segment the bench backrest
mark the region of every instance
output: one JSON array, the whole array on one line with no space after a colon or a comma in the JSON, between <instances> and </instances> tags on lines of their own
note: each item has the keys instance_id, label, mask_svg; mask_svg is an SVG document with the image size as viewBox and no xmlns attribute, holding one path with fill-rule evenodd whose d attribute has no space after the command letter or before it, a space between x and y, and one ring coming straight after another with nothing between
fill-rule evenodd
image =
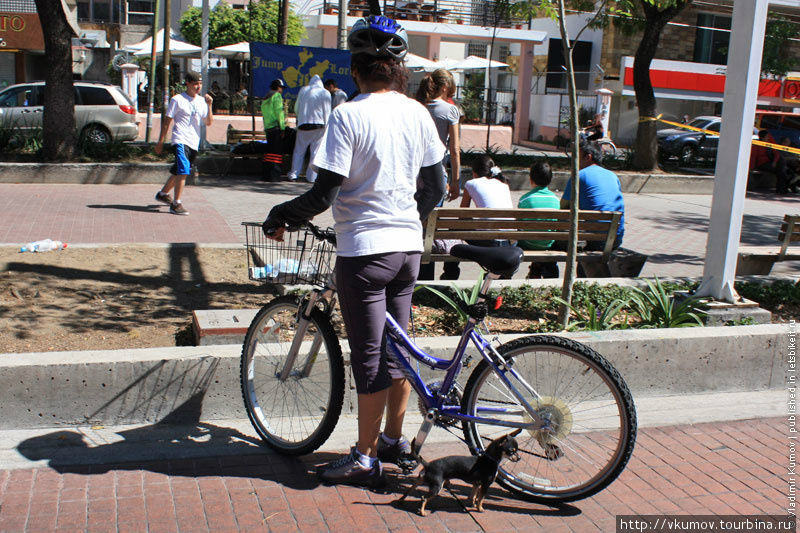
<instances>
[{"instance_id":1,"label":"bench backrest","mask_svg":"<svg viewBox=\"0 0 800 533\"><path fill-rule=\"evenodd\" d=\"M788 245L792 242L800 242L800 215L787 215L784 216L778 236L778 240L781 241L781 249L779 253L779 260L781 260L786 253Z\"/></svg>"},{"instance_id":2,"label":"bench backrest","mask_svg":"<svg viewBox=\"0 0 800 533\"><path fill-rule=\"evenodd\" d=\"M240 142L246 142L258 140L266 140L266 133L262 130L241 130L233 128L229 123L226 133L227 144L236 144Z\"/></svg>"},{"instance_id":3,"label":"bench backrest","mask_svg":"<svg viewBox=\"0 0 800 533\"><path fill-rule=\"evenodd\" d=\"M429 258L434 239L487 240L496 239L521 240L542 240L569 241L570 210L542 209L435 208L426 222L425 243L425 251L421 261L426 262ZM578 241L603 242L603 255L607 258L612 250L621 216L620 212L578 210Z\"/></svg>"}]
</instances>

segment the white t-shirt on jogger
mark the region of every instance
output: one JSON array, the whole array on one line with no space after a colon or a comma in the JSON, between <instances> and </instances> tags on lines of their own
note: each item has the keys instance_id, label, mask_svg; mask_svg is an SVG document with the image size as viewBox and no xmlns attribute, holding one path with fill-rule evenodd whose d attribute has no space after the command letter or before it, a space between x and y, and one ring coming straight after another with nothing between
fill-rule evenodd
<instances>
[{"instance_id":1,"label":"white t-shirt on jogger","mask_svg":"<svg viewBox=\"0 0 800 533\"><path fill-rule=\"evenodd\" d=\"M345 258L392 252L423 251L422 228L414 197L419 169L441 162L445 149L440 140L430 114L420 103L396 92L362 94L350 102L337 106L332 113L313 163L316 167L328 170L346 177L332 208L337 238L337 253Z\"/></svg>"},{"instance_id":2,"label":"white t-shirt on jogger","mask_svg":"<svg viewBox=\"0 0 800 533\"><path fill-rule=\"evenodd\" d=\"M199 149L201 124L208 115L208 107L203 96L197 95L192 100L186 92L173 96L170 100L166 115L174 120L171 140L172 144L183 144L195 150Z\"/></svg>"}]
</instances>

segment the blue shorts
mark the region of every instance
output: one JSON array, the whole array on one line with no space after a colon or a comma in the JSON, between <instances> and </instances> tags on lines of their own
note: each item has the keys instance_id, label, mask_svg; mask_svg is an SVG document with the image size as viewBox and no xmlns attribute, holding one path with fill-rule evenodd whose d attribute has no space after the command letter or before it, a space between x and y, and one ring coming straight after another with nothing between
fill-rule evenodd
<instances>
[{"instance_id":1,"label":"blue shorts","mask_svg":"<svg viewBox=\"0 0 800 533\"><path fill-rule=\"evenodd\" d=\"M191 166L197 154L197 151L183 144L172 145L175 156L175 162L170 169L170 174L178 176L191 174Z\"/></svg>"}]
</instances>

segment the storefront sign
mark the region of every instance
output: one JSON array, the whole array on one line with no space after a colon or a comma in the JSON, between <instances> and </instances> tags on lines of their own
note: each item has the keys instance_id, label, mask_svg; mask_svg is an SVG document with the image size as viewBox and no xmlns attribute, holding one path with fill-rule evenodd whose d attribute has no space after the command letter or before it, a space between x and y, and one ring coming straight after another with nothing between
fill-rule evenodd
<instances>
[{"instance_id":1,"label":"storefront sign","mask_svg":"<svg viewBox=\"0 0 800 533\"><path fill-rule=\"evenodd\" d=\"M6 13L0 12L0 51L7 50L19 50L44 51L44 43L42 30L38 15L34 13Z\"/></svg>"},{"instance_id":2,"label":"storefront sign","mask_svg":"<svg viewBox=\"0 0 800 533\"><path fill-rule=\"evenodd\" d=\"M724 93L726 77L726 67L718 65L655 59L651 62L650 71L650 78L657 97L699 100L721 101ZM634 57L625 56L622 63L623 75L623 95L633 95L633 67ZM761 79L759 83L758 96L778 98L781 91L781 81L769 79Z\"/></svg>"}]
</instances>

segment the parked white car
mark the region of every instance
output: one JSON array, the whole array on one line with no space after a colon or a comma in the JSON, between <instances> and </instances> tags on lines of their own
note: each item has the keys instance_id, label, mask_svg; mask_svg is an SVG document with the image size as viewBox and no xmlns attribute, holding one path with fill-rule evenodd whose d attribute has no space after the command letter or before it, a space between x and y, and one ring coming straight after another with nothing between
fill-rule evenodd
<instances>
[{"instance_id":1,"label":"parked white car","mask_svg":"<svg viewBox=\"0 0 800 533\"><path fill-rule=\"evenodd\" d=\"M119 87L100 82L74 81L76 127L82 141L100 143L108 143L112 141L127 141L136 139L138 135L138 126L136 120L136 110L132 103ZM13 129L15 134L33 135L42 128L43 112L44 82L28 82L9 86L0 92L0 130Z\"/></svg>"}]
</instances>

